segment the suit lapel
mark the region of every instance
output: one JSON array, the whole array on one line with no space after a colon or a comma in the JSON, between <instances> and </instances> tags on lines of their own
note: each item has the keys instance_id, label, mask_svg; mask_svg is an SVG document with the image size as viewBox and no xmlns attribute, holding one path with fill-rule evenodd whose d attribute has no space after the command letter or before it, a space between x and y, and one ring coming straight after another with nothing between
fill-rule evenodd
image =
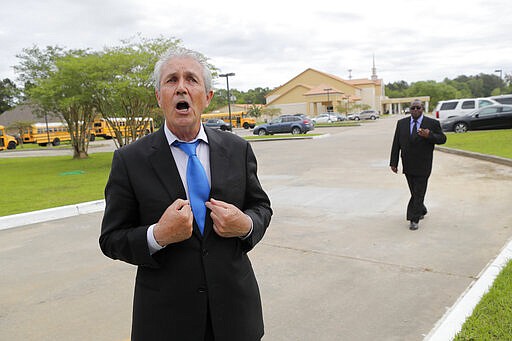
<instances>
[{"instance_id":1,"label":"suit lapel","mask_svg":"<svg viewBox=\"0 0 512 341\"><path fill-rule=\"evenodd\" d=\"M211 184L211 188L210 195L215 194L220 187L221 189L224 184L223 181L226 177L228 170L228 151L227 147L222 142L218 135L207 131L207 134L209 143L210 163Z\"/></svg>"},{"instance_id":2,"label":"suit lapel","mask_svg":"<svg viewBox=\"0 0 512 341\"><path fill-rule=\"evenodd\" d=\"M211 187L209 198L215 197L215 194L224 186L226 186L225 179L228 172L228 149L222 141L219 135L215 132L205 128L208 139L209 148L210 164ZM213 227L213 223L210 216L210 211L207 210L204 233L204 237L207 237Z\"/></svg>"},{"instance_id":3,"label":"suit lapel","mask_svg":"<svg viewBox=\"0 0 512 341\"><path fill-rule=\"evenodd\" d=\"M184 186L182 182L175 162L165 136L163 128L162 128L153 135L152 148L149 158L149 162L154 170L163 186L169 194L172 202L173 202L178 198L186 199L186 194Z\"/></svg>"}]
</instances>

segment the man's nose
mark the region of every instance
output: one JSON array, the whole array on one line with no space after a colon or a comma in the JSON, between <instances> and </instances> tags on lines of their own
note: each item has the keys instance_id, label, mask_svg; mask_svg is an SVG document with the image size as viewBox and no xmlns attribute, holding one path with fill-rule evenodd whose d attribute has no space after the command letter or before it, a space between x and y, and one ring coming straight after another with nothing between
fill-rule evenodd
<instances>
[{"instance_id":1,"label":"man's nose","mask_svg":"<svg viewBox=\"0 0 512 341\"><path fill-rule=\"evenodd\" d=\"M187 90L185 84L185 80L182 78L180 78L177 83L176 86L176 94L183 94L187 93Z\"/></svg>"}]
</instances>

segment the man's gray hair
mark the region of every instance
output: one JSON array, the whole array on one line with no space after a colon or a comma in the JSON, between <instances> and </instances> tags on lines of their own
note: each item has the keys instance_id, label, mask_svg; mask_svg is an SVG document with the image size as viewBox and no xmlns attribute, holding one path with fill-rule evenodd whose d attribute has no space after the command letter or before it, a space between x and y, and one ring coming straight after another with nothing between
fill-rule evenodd
<instances>
[{"instance_id":1,"label":"man's gray hair","mask_svg":"<svg viewBox=\"0 0 512 341\"><path fill-rule=\"evenodd\" d=\"M153 77L153 82L156 90L160 92L160 81L161 77L162 67L173 58L177 58L184 57L191 58L196 61L200 64L203 70L203 78L205 85L205 89L206 93L212 90L212 75L208 65L207 60L203 55L195 51L181 47L172 47L162 54L159 59L156 63L154 68Z\"/></svg>"}]
</instances>

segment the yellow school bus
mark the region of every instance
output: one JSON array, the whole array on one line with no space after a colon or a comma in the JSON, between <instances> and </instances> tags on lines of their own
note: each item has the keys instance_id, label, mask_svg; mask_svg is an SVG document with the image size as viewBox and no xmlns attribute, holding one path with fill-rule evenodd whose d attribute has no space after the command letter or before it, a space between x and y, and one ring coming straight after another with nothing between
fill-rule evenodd
<instances>
[{"instance_id":1,"label":"yellow school bus","mask_svg":"<svg viewBox=\"0 0 512 341\"><path fill-rule=\"evenodd\" d=\"M246 116L246 112L243 111L231 112L231 126L237 128L243 127L245 129L254 128L256 124L256 120L254 118ZM203 122L207 121L209 119L215 118L224 120L226 123L230 123L229 120L229 113L208 113L203 115L202 113L201 118Z\"/></svg>"},{"instance_id":2,"label":"yellow school bus","mask_svg":"<svg viewBox=\"0 0 512 341\"><path fill-rule=\"evenodd\" d=\"M12 136L6 134L4 126L0 125L0 151L6 149L15 149L17 145L17 143L16 139Z\"/></svg>"},{"instance_id":3,"label":"yellow school bus","mask_svg":"<svg viewBox=\"0 0 512 341\"><path fill-rule=\"evenodd\" d=\"M137 137L143 136L148 134L154 132L154 122L153 118L143 118L137 117L132 119L120 118L109 118L108 122L105 118L100 117L96 117L93 122L94 135L102 137L106 139L111 139L116 136L115 131L109 122L113 123L120 132L123 137L131 136L135 130Z\"/></svg>"},{"instance_id":4,"label":"yellow school bus","mask_svg":"<svg viewBox=\"0 0 512 341\"><path fill-rule=\"evenodd\" d=\"M24 129L23 133L21 137L23 139L23 143L36 143L41 146L45 146L49 143L54 146L58 146L61 142L66 141L70 141L71 137L67 125L63 123L59 122L52 122L50 123L34 123L29 127Z\"/></svg>"}]
</instances>

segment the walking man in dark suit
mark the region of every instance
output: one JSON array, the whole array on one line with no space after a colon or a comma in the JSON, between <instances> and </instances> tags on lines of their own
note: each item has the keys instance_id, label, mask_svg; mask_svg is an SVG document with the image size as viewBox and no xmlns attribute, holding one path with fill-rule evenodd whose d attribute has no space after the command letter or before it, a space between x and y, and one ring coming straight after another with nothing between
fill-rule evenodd
<instances>
[{"instance_id":1,"label":"walking man in dark suit","mask_svg":"<svg viewBox=\"0 0 512 341\"><path fill-rule=\"evenodd\" d=\"M257 176L257 161L249 143L234 134L204 127L201 123L201 115L213 97L212 78L207 62L201 54L185 49L173 49L164 54L155 66L154 76L157 100L165 116L165 125L156 132L118 150L114 154L111 172L105 190L106 205L99 241L105 255L137 266L133 306L132 341L183 340L260 340L264 333L261 301L257 282L247 254L263 237L272 215L269 198L262 188Z\"/></svg>"},{"instance_id":2,"label":"walking man in dark suit","mask_svg":"<svg viewBox=\"0 0 512 341\"><path fill-rule=\"evenodd\" d=\"M399 155L401 156L403 171L406 177L411 195L407 208L407 220L410 221L410 230L417 230L419 221L427 214L427 209L424 204L424 200L427 188L428 181L432 168L434 144L444 144L446 141L446 137L442 130L439 122L435 119L430 118L423 115L423 105L421 101L417 99L411 103L410 111L411 116L398 120L395 132L391 151L390 162L391 170L396 174L398 169Z\"/></svg>"}]
</instances>

